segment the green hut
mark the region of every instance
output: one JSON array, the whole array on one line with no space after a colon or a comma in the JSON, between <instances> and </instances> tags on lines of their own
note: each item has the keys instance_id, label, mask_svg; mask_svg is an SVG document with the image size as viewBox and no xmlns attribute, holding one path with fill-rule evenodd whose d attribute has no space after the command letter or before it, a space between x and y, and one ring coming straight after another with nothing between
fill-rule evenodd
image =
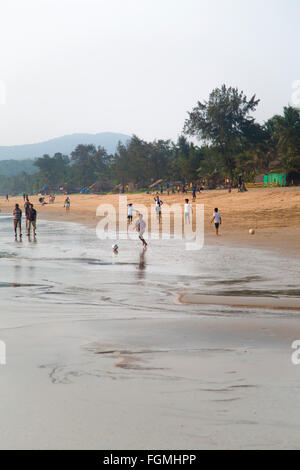
<instances>
[{"instance_id":1,"label":"green hut","mask_svg":"<svg viewBox=\"0 0 300 470\"><path fill-rule=\"evenodd\" d=\"M264 175L264 184L267 188L267 186L272 187L286 187L287 175L286 173L270 173L272 174Z\"/></svg>"}]
</instances>

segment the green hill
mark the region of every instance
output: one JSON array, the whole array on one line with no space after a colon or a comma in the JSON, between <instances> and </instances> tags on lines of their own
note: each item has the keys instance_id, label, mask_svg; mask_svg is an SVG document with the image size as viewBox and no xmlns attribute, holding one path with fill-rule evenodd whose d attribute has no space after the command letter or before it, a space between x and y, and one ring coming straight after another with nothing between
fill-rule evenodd
<instances>
[{"instance_id":1,"label":"green hill","mask_svg":"<svg viewBox=\"0 0 300 470\"><path fill-rule=\"evenodd\" d=\"M96 147L101 146L105 148L108 153L114 153L118 143L120 140L123 144L132 138L124 134L106 132L108 133L88 134L77 134L67 135L52 139L48 141L38 143L12 146L0 146L0 160L7 160L12 159L16 160L33 159L33 160L46 154L53 155L56 153L61 153L65 155L70 155L77 145L82 144L86 145L89 144L94 144Z\"/></svg>"},{"instance_id":2,"label":"green hill","mask_svg":"<svg viewBox=\"0 0 300 470\"><path fill-rule=\"evenodd\" d=\"M13 160L4 160L0 161L0 175L6 176L8 177L12 176L16 176L25 172L28 174L33 174L37 172L38 168L34 166L34 160L26 159L28 160L19 160L21 161Z\"/></svg>"}]
</instances>

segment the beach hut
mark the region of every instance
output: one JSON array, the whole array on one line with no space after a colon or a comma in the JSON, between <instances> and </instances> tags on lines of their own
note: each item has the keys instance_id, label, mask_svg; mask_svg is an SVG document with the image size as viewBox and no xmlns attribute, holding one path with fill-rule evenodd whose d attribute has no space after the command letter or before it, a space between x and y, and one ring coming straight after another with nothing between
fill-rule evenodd
<instances>
[{"instance_id":1,"label":"beach hut","mask_svg":"<svg viewBox=\"0 0 300 470\"><path fill-rule=\"evenodd\" d=\"M286 173L269 173L271 174L264 175L264 183L265 187L286 187L287 175Z\"/></svg>"}]
</instances>

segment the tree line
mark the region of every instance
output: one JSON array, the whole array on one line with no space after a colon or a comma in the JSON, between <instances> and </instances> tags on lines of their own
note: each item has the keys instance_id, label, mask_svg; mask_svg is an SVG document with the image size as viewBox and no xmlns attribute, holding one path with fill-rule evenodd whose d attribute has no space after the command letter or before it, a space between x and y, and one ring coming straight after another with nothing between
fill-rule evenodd
<instances>
[{"instance_id":1,"label":"tree line","mask_svg":"<svg viewBox=\"0 0 300 470\"><path fill-rule=\"evenodd\" d=\"M288 181L300 182L300 112L291 106L284 107L282 115L275 115L262 125L255 120L254 114L259 102L255 95L248 99L244 93L236 88L223 86L212 91L207 101L197 103L188 115L181 135L175 143L170 140L156 140L150 143L135 135L125 145L120 142L114 154L108 154L104 148L91 145L78 145L69 156L58 153L52 156L46 155L36 159L34 163L38 171L34 174L24 173L10 178L0 175L0 190L1 194L30 193L39 191L44 187L62 187L71 192L86 188L97 182L97 192L109 192L117 186L124 187L130 183L135 189L146 189L154 181L161 180L171 183L194 183L200 182L210 189L224 185L225 179L234 187L241 177L246 182L252 182L256 175L273 171L288 173Z\"/></svg>"}]
</instances>

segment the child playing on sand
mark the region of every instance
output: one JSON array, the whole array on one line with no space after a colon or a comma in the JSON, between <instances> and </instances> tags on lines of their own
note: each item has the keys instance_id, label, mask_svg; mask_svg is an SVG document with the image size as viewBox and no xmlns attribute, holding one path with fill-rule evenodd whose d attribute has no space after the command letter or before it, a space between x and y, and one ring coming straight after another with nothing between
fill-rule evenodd
<instances>
[{"instance_id":1,"label":"child playing on sand","mask_svg":"<svg viewBox=\"0 0 300 470\"><path fill-rule=\"evenodd\" d=\"M222 223L222 218L220 213L219 212L218 208L215 208L214 213L211 222L212 224L213 220L215 224L216 234L218 237L219 235L219 228Z\"/></svg>"},{"instance_id":2,"label":"child playing on sand","mask_svg":"<svg viewBox=\"0 0 300 470\"><path fill-rule=\"evenodd\" d=\"M193 187L192 196L193 194L193 202L196 202L196 196L197 198L196 193L196 187Z\"/></svg>"},{"instance_id":3,"label":"child playing on sand","mask_svg":"<svg viewBox=\"0 0 300 470\"><path fill-rule=\"evenodd\" d=\"M69 212L70 208L70 199L68 195L65 200L64 207L66 208L66 212Z\"/></svg>"},{"instance_id":4,"label":"child playing on sand","mask_svg":"<svg viewBox=\"0 0 300 470\"><path fill-rule=\"evenodd\" d=\"M128 214L127 218L128 220L128 224L131 224L133 219L133 206L131 202L129 205L128 203Z\"/></svg>"},{"instance_id":5,"label":"child playing on sand","mask_svg":"<svg viewBox=\"0 0 300 470\"><path fill-rule=\"evenodd\" d=\"M154 197L155 203L156 201L156 206L155 208L156 212L159 222L161 222L162 214L162 210L161 208L163 204L163 203L162 199L161 201L158 195L155 199Z\"/></svg>"},{"instance_id":6,"label":"child playing on sand","mask_svg":"<svg viewBox=\"0 0 300 470\"><path fill-rule=\"evenodd\" d=\"M189 202L189 199L185 199L184 211L185 223L191 224L190 223L190 217L192 210L192 206Z\"/></svg>"}]
</instances>

